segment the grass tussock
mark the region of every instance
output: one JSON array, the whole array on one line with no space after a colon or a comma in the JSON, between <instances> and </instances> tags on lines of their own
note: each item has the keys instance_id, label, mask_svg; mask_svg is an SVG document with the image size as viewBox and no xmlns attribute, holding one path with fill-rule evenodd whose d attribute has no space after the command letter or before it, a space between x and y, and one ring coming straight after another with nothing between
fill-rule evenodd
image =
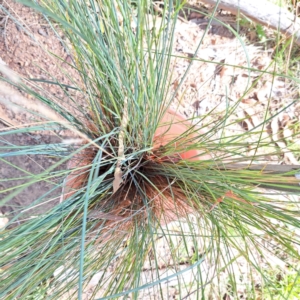
<instances>
[{"instance_id":1,"label":"grass tussock","mask_svg":"<svg viewBox=\"0 0 300 300\"><path fill-rule=\"evenodd\" d=\"M174 62L173 47L177 19L184 3L180 1L164 1L157 6L150 1L135 1L57 0L35 2L23 0L21 2L41 12L53 26L58 26L67 38L72 61L69 65L80 78L80 82L66 88L62 83L52 81L64 93L61 99L49 96L43 89L43 82L35 85L23 78L19 88L32 95L41 103L59 115L63 122L54 118L53 122L0 132L0 136L22 132L55 131L59 125L81 138L80 142L39 145L30 148L25 145L15 149L12 145L2 146L1 159L7 161L9 156L44 155L59 157L57 163L37 175L28 174L26 183L16 186L1 198L1 205L7 203L25 188L37 182L46 181L55 182L53 190L63 189L61 202L45 213L16 226L11 226L16 219L22 220L22 210L1 233L0 277L1 281L0 298L13 299L34 297L43 294L46 299L78 298L99 299L125 298L142 299L156 295L160 299L168 299L171 290L176 289L179 300L190 296L194 299L218 299L227 295L234 298L239 296L242 281L244 294L255 299L265 290L256 284L272 286L271 277L265 275L265 269L269 267L269 260L288 262L299 260L299 224L298 202L291 198L299 196L300 188L296 177L297 169L277 173L265 169L265 164L254 170L251 166L261 162L269 155L281 155L264 136L266 128L273 117L264 111L264 120L251 130L226 136L222 134L234 122L239 125L244 119L229 120L245 95L200 130L198 126L215 113L214 109L203 116L192 116L189 121L168 110L193 63L193 59L182 77L177 79L175 92L171 90ZM255 138L254 155L247 157L248 137ZM48 200L48 193L33 202L32 207ZM276 189L290 191L287 197L279 198ZM68 105L75 107L78 114L69 112ZM263 146L269 152L261 154L258 150ZM67 169L54 169L68 162ZM243 167L226 167L230 162ZM261 75L266 71L257 69ZM274 72L274 78L281 75ZM201 40L196 51L200 50ZM246 267L240 272L241 265Z\"/></svg>"}]
</instances>

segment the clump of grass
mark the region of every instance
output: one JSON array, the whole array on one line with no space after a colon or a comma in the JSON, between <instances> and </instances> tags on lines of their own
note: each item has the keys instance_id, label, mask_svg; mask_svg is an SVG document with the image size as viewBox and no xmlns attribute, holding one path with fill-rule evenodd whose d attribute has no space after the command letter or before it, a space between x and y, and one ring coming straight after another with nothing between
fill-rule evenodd
<instances>
[{"instance_id":1,"label":"clump of grass","mask_svg":"<svg viewBox=\"0 0 300 300\"><path fill-rule=\"evenodd\" d=\"M154 138L161 121L176 94L170 90L172 79L170 75L174 34L178 14L183 4L179 1L165 1L159 6L148 1L109 1L57 0L35 2L21 1L44 14L52 21L59 25L70 42L73 61L71 65L82 81L67 88L58 83L70 103L80 111L79 100L83 102L88 110L84 116L70 113L62 100L39 93L26 81L18 86L58 114L67 122L59 122L81 138L81 143L61 143L53 145L39 145L28 150L26 146L12 152L13 147L4 147L3 158L13 155L42 154L59 156L60 161L38 175L32 175L27 183L15 189L0 201L4 204L27 186L42 180L52 181L63 175L65 180L56 185L55 189L65 188L61 203L49 211L16 227L9 227L1 233L1 298L11 299L31 297L43 282L47 282L47 299L60 299L65 296L82 299L95 275L99 280L88 297L106 299L126 297L142 298L153 289L161 299L166 298L165 289L171 289L170 279L178 278L179 299L193 295L198 298L206 298L208 293L221 296L221 273L227 273L234 296L238 294L235 285L239 282L232 265L241 257L249 264L249 280L257 273L264 277L264 271L257 257L267 260L270 253L276 257L276 250L264 249L264 242L270 240L290 257L300 259L296 247L299 242L299 215L294 202L286 199L289 209L256 187L287 189L293 184L292 194L299 195L300 188L295 176L297 169L278 174L274 172L264 172L264 166L257 170L249 168L249 158L243 155L248 145L244 142L245 135L257 135L257 148L269 145L261 137L260 132L248 132L224 138L212 139L212 134L226 129L228 116L234 112L236 106L227 111L215 124L212 130L204 133L192 125L183 133L160 147L154 147ZM163 257L156 243L162 236L165 240L170 256L167 262L160 262ZM197 149L200 160L183 160L179 153ZM33 125L24 129L3 131L0 135L41 130L41 126ZM57 119L42 126L45 132L57 128ZM181 282L181 275L193 271L190 285ZM69 160L69 170L52 173L55 168ZM231 168L224 163L248 163L240 167ZM47 194L35 201L33 206L47 200ZM164 273L162 266L174 269L174 273ZM288 226L285 232L278 229L278 223ZM175 229L168 227L174 219L178 221ZM71 93L72 88L81 96L75 99ZM261 159L259 155L250 158L251 162ZM182 251L177 251L179 239ZM253 286L250 292L256 294ZM194 123L202 121L194 118ZM186 285L194 289L187 290ZM184 77L177 84L183 83ZM265 119L263 125L270 121Z\"/></svg>"}]
</instances>

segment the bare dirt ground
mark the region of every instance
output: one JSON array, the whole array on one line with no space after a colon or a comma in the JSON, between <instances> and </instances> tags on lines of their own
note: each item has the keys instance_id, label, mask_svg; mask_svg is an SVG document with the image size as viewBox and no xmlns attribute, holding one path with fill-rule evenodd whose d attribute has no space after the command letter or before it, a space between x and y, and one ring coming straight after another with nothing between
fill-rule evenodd
<instances>
[{"instance_id":1,"label":"bare dirt ground","mask_svg":"<svg viewBox=\"0 0 300 300\"><path fill-rule=\"evenodd\" d=\"M61 178L57 178L56 182L43 181L33 184L26 188L5 205L1 207L1 211L12 218L25 208L27 213L23 214L24 218L43 213L52 206L58 203L61 192L60 188L50 191L54 189ZM2 191L7 190L7 192L1 193L1 199L8 195L12 192L9 189L20 185L20 188L29 181L23 178L24 176L34 174L39 174L44 171L56 162L58 158L46 157L42 155L38 156L26 155L28 156L17 156L9 157L4 160L1 160L0 167L0 179L1 177L0 188ZM2 137L0 141L0 146L5 146L7 143L15 145L34 145L42 143L48 144L57 142L60 140L52 136L44 136L28 134L15 134L15 135ZM48 202L37 206L32 202L37 200L42 196L49 191ZM0 130L5 128L1 123L0 125ZM14 224L18 224L19 220L16 220ZM34 208L29 208L34 205Z\"/></svg>"},{"instance_id":2,"label":"bare dirt ground","mask_svg":"<svg viewBox=\"0 0 300 300\"><path fill-rule=\"evenodd\" d=\"M71 84L68 77L72 72L65 62L69 62L69 57L63 45L63 37L58 38L44 18L36 13L32 10L20 4L13 1L1 1L0 3L8 10L0 13L0 63L3 63L22 77L28 79L56 81L67 84ZM23 156L22 158L18 157L13 157L6 160L11 161L15 166L9 165L3 161L0 161L0 175L1 179L0 186L1 190L8 190L0 195L4 197L10 193L9 187L20 185L26 183L26 180L5 180L7 179L23 177L28 172L33 174L37 174L49 167L57 160L51 157L40 156L40 157ZM56 183L51 183L42 181L32 185L16 196L5 205L0 208L3 213L11 213L11 217L40 197L54 187ZM19 134L12 136L2 136L0 140L1 146L8 143L16 145L27 145L57 143L61 141L62 137L61 132L59 134L52 133L48 135L42 134ZM17 110L12 109L0 103L0 115L1 131L5 130L7 125L12 125L17 126L35 122L39 119L24 110L17 109ZM46 210L54 206L58 201L57 197L61 194L61 189L59 188L54 192L49 193L48 197L49 201L28 211L28 216L42 213ZM47 92L56 97L58 103L64 100L63 91L54 84L47 84L43 83L43 87ZM0 97L8 97L5 91L6 87L1 85ZM28 97L28 101L34 101L30 97L22 92L16 90L16 95L24 96ZM61 58L60 62L48 53L51 53ZM73 110L72 104L67 105L69 112ZM78 79L73 71L73 79ZM58 170L67 167L63 164ZM68 75L64 71L68 70Z\"/></svg>"},{"instance_id":3,"label":"bare dirt ground","mask_svg":"<svg viewBox=\"0 0 300 300\"><path fill-rule=\"evenodd\" d=\"M269 110L271 115L293 101L297 93L296 88L283 78L277 78L272 82L272 74L262 74L257 70L277 70L272 64L273 49L255 45L256 35L251 38L252 32L245 32L242 39L244 46L229 28L236 28L236 17L220 11L216 18L222 22L214 21L203 41L189 74L180 89L172 106L189 119L193 115L203 116L214 108L216 114L205 120L208 128L213 125L215 115L234 105L244 94L246 90L250 90L231 118L244 118L243 122L233 125L226 130L227 135L237 132L250 130L262 122L264 117L263 113L270 102ZM68 84L70 79L60 68L68 69L65 62L70 62L70 58L63 45L64 38L56 35L44 18L36 14L32 10L10 0L0 2L10 13L0 12L0 57L6 65L22 76L30 79L53 80L51 75L55 74L55 80ZM173 62L173 90L177 88L179 78L183 75L206 29L207 19L202 15L187 10L186 20L179 21L176 31L175 54L180 58ZM5 190L24 182L16 179L24 175L24 171L37 174L55 162L54 158L42 156L36 157L27 156L26 160L14 157L9 159L23 171L17 169L0 160L0 189ZM55 186L56 182L42 182L30 187L15 197L4 207L0 208L3 213L12 213L10 217L28 205ZM34 134L20 134L12 137L4 136L0 138L0 146L9 143L16 145L33 145L39 143L47 144L60 141L62 137ZM269 138L270 131L283 129L287 137L293 133L289 131L289 124L300 120L300 105L296 103L280 114L275 121L264 134ZM25 112L17 113L0 104L0 130L4 130L7 124L19 125L36 121L33 117ZM157 276L174 274L177 268L170 266L166 247L167 241L160 239L160 250L162 261L162 268ZM194 277L193 271L187 273L180 279L175 278L172 290L166 283L165 296L170 299L178 299L178 280L188 281L187 277ZM28 212L28 216L35 214L42 213L57 203L60 189L48 195L53 200ZM274 163L297 163L299 157L282 154L263 158ZM246 294L247 275L242 267L246 262L241 260L237 264L237 271L243 274L246 282L241 282L240 294L241 298ZM57 101L63 101L64 97L62 90L51 84L42 85L53 95L57 96ZM146 291L141 299L157 299L155 290ZM226 273L223 278L219 278L219 282L224 281L224 299L231 299L226 292ZM92 290L101 276L101 271L89 286ZM59 63L44 50L50 51L62 59ZM145 265L145 282L149 271ZM204 265L205 271L209 272L210 265ZM15 181L6 181L7 178L16 178ZM185 299L194 299L192 294ZM72 105L67 103L69 109L72 110ZM253 149L248 149L250 156ZM177 225L172 224L174 231ZM193 291L187 290L188 295Z\"/></svg>"}]
</instances>

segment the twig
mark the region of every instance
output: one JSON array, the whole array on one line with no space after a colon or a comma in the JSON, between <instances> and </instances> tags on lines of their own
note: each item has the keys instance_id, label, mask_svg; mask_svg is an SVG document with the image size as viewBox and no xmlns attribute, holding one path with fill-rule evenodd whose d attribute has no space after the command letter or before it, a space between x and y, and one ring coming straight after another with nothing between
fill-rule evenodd
<instances>
[{"instance_id":1,"label":"twig","mask_svg":"<svg viewBox=\"0 0 300 300\"><path fill-rule=\"evenodd\" d=\"M218 8L223 9L232 13L236 15L242 14L255 21L256 22L266 26L275 30L279 30L280 32L288 37L295 35L295 42L300 46L300 21L294 22L294 15L287 10L274 4L273 5L270 1L264 0L201 0L203 3L215 6L218 5Z\"/></svg>"},{"instance_id":2,"label":"twig","mask_svg":"<svg viewBox=\"0 0 300 300\"><path fill-rule=\"evenodd\" d=\"M269 174L281 174L291 172L300 170L300 165L281 165L265 164L267 165L261 164L254 164L250 165L243 163L227 163L222 165L218 165L218 169L221 170L242 170L261 171L262 173Z\"/></svg>"},{"instance_id":3,"label":"twig","mask_svg":"<svg viewBox=\"0 0 300 300\"><path fill-rule=\"evenodd\" d=\"M293 49L294 39L294 35L293 37L292 35L291 40L288 51L286 62L287 62L285 68L285 74L288 75L289 67L290 63L289 65L291 55L292 47ZM297 11L299 6L300 8L300 3L296 3L295 11L294 22L293 26L295 27L297 22ZM286 80L287 82L287 77Z\"/></svg>"},{"instance_id":4,"label":"twig","mask_svg":"<svg viewBox=\"0 0 300 300\"><path fill-rule=\"evenodd\" d=\"M259 164L254 164L250 165L246 164L233 163L231 164L229 163L218 166L218 170L229 170L236 171L240 170L259 171L266 176L265 183L263 180L259 182L258 186L262 188L287 192L296 193L300 193L300 165L277 165L265 164L267 165ZM280 174L284 175L290 172L294 172L298 172L294 175L286 175L281 178L280 182L277 183L273 180L272 182L268 181L268 174ZM283 179L286 179L283 186Z\"/></svg>"},{"instance_id":5,"label":"twig","mask_svg":"<svg viewBox=\"0 0 300 300\"><path fill-rule=\"evenodd\" d=\"M4 16L5 22L3 32L3 34L2 34L4 38L4 42L6 50L8 51L8 49L6 37L6 31L7 23L9 18L8 14L5 18Z\"/></svg>"},{"instance_id":6,"label":"twig","mask_svg":"<svg viewBox=\"0 0 300 300\"><path fill-rule=\"evenodd\" d=\"M33 111L37 113L47 119L58 123L62 125L67 129L73 132L78 136L97 148L100 149L109 156L112 157L114 156L105 149L96 143L89 137L84 133L80 131L70 122L65 119L55 111L41 102L38 102L31 99L28 99L16 91L5 82L0 82L0 104L3 104L7 108L16 113L26 110L29 112ZM6 72L6 76L8 77L8 75L12 76L8 71L7 73L8 68L0 63L0 69L1 73ZM16 80L21 80L17 75Z\"/></svg>"}]
</instances>

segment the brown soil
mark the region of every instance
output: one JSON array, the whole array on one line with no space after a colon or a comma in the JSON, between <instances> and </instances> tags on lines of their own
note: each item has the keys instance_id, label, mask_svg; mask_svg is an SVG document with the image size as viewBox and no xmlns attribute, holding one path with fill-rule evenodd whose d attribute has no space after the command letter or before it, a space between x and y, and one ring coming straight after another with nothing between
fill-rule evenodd
<instances>
[{"instance_id":1,"label":"brown soil","mask_svg":"<svg viewBox=\"0 0 300 300\"><path fill-rule=\"evenodd\" d=\"M43 213L58 203L61 192L61 187L55 188L63 178L59 177L55 180L43 181L43 180L30 185L22 190L22 185L25 185L31 181L33 177L25 178L32 174L40 174L59 160L52 157L48 157L44 155L25 155L23 156L18 156L6 157L0 161L0 180L1 200L12 193L11 188L17 189L18 185L21 191L7 203L1 207L2 213L7 214L11 218L21 212L26 208L26 212L22 213L22 220ZM7 144L16 146L21 145L31 145L56 143L60 141L59 138L52 136L29 134L23 134L19 133L12 135L6 135L0 138L0 147L6 146ZM65 164L53 170L53 172L65 169ZM0 129L5 129L4 126L0 124ZM21 221L18 217L15 224ZM43 196L47 193L49 194L45 197Z\"/></svg>"},{"instance_id":2,"label":"brown soil","mask_svg":"<svg viewBox=\"0 0 300 300\"><path fill-rule=\"evenodd\" d=\"M20 4L13 1L0 1L0 2L7 10L7 12L0 12L0 58L6 65L24 78L55 81L50 75L56 74L54 79L69 85L70 81L61 69L63 67L68 69L67 64L62 61L57 61L55 58L46 52L48 51L62 58L68 60L68 56L61 42L53 32L44 18L35 13L30 9ZM17 156L1 159L0 164L0 198L3 199L13 191L9 188L12 188L30 181L21 177L31 174L39 174L58 160L52 157L48 157L43 155L37 156L28 155L26 156ZM42 199L38 199L55 187L63 178L57 178L55 182L51 182L41 181L29 186L6 203L1 205L0 209L3 213L10 214L10 218L24 209L33 205L34 207L24 213L21 219L31 216L43 213L55 205L61 192L60 187ZM19 145L30 145L56 143L62 140L54 134L38 134L26 134L6 135L0 136L0 147L8 144ZM7 125L20 125L35 122L37 118L23 111L17 113L0 104L0 133L5 130ZM56 98L58 102L64 99L63 91L54 84L43 84L43 88ZM65 169L65 164L56 169L56 171ZM36 204L41 202L44 204L37 206ZM68 74L73 74L69 69ZM69 110L73 110L69 105Z\"/></svg>"}]
</instances>

